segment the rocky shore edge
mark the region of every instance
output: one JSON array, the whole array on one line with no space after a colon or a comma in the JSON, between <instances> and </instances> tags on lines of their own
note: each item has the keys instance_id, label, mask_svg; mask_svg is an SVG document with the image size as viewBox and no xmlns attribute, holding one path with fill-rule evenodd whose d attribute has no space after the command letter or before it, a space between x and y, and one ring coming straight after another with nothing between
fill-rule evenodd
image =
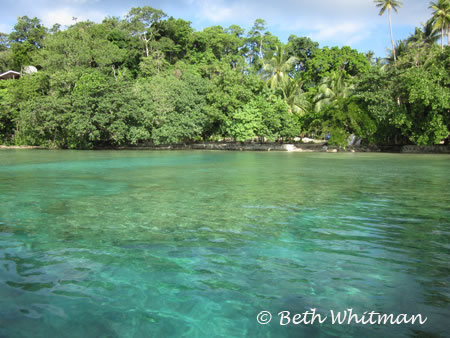
<instances>
[{"instance_id":1,"label":"rocky shore edge","mask_svg":"<svg viewBox=\"0 0 450 338\"><path fill-rule=\"evenodd\" d=\"M199 150L217 150L240 151L275 151L298 152L327 152L331 153L342 152L381 152L404 153L445 153L450 154L450 145L444 145L421 146L413 145L406 145L376 146L375 145L365 146L361 145L357 146L348 146L344 148L337 146L329 146L323 143L313 143L309 144L301 143L249 143L229 142L219 143L214 143L175 144L167 145L145 145L128 147L108 148L111 149L117 149L130 150L137 149L160 150L182 150L186 149Z\"/></svg>"},{"instance_id":2,"label":"rocky shore edge","mask_svg":"<svg viewBox=\"0 0 450 338\"><path fill-rule=\"evenodd\" d=\"M336 146L329 146L323 143L313 143L309 144L301 143L250 143L228 142L204 142L206 143L166 144L156 145L152 144L129 146L111 147L113 146L97 147L93 149L98 150L216 150L239 151L275 151L298 152L327 152L331 153L342 152L380 152L403 153L439 153L450 154L450 145L432 145L428 146L408 145L387 145L381 146L371 145L365 146L361 145L357 146L340 147ZM52 149L50 148L35 146L10 146L0 145L0 149Z\"/></svg>"}]
</instances>

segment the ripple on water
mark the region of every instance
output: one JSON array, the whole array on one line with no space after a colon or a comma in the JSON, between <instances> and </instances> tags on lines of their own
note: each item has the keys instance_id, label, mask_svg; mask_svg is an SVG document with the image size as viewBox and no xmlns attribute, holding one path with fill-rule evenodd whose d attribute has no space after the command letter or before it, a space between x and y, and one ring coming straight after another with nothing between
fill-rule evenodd
<instances>
[{"instance_id":1,"label":"ripple on water","mask_svg":"<svg viewBox=\"0 0 450 338\"><path fill-rule=\"evenodd\" d=\"M430 323L420 328L424 335L446 335L449 298L448 282L450 198L448 173L450 164L440 157L398 156L379 154L332 154L305 154L186 152L125 152L118 152L41 152L26 152L19 155L9 154L0 169L0 336L29 336L37 332L43 336L59 336L64 332L83 337L170 336L407 336L416 335L411 327L319 326L281 328L277 325L259 326L254 317L261 310L302 312L313 307L324 313L331 309L343 310L351 307L360 312L375 310L385 313L422 313L428 315Z\"/></svg>"}]
</instances>

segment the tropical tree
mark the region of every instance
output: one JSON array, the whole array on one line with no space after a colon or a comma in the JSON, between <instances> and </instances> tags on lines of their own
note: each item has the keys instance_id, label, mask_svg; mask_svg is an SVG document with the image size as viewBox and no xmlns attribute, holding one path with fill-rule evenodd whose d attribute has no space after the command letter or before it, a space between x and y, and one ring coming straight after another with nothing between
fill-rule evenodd
<instances>
[{"instance_id":1,"label":"tropical tree","mask_svg":"<svg viewBox=\"0 0 450 338\"><path fill-rule=\"evenodd\" d=\"M8 50L9 43L8 34L2 33L0 31L0 52Z\"/></svg>"},{"instance_id":2,"label":"tropical tree","mask_svg":"<svg viewBox=\"0 0 450 338\"><path fill-rule=\"evenodd\" d=\"M263 45L264 33L266 30L266 22L262 19L256 19L253 26L248 33L247 36L246 48L248 56L249 64L253 64L255 61L255 56L261 60L263 59Z\"/></svg>"},{"instance_id":3,"label":"tropical tree","mask_svg":"<svg viewBox=\"0 0 450 338\"><path fill-rule=\"evenodd\" d=\"M41 21L36 17L32 19L26 16L18 17L18 20L8 38L11 46L15 62L20 69L24 66L29 65L36 51L40 49L44 40L47 30L41 23Z\"/></svg>"},{"instance_id":4,"label":"tropical tree","mask_svg":"<svg viewBox=\"0 0 450 338\"><path fill-rule=\"evenodd\" d=\"M345 98L349 97L354 89L354 87L345 76L345 73L341 72L337 72L333 71L329 77L324 78L319 86L318 91L314 98L315 105L314 110L319 113L322 109L324 107L334 103L340 98Z\"/></svg>"},{"instance_id":5,"label":"tropical tree","mask_svg":"<svg viewBox=\"0 0 450 338\"><path fill-rule=\"evenodd\" d=\"M438 30L434 28L432 19L429 19L423 26L423 43L430 45L434 43L438 40L439 36Z\"/></svg>"},{"instance_id":6,"label":"tropical tree","mask_svg":"<svg viewBox=\"0 0 450 338\"><path fill-rule=\"evenodd\" d=\"M158 25L159 29L159 33L163 38L167 39L172 42L172 48L169 50L163 50L168 59L171 63L175 63L176 61L182 59L186 55L189 50L188 46L190 45L193 29L190 22L182 19L175 19L171 16L168 20L160 21Z\"/></svg>"},{"instance_id":7,"label":"tropical tree","mask_svg":"<svg viewBox=\"0 0 450 338\"><path fill-rule=\"evenodd\" d=\"M136 7L131 9L126 16L126 18L128 21L130 30L133 35L137 35L144 42L145 52L145 56L149 56L149 43L155 40L155 36L157 32L156 24L163 18L167 16L163 11L147 6L143 7Z\"/></svg>"},{"instance_id":8,"label":"tropical tree","mask_svg":"<svg viewBox=\"0 0 450 338\"><path fill-rule=\"evenodd\" d=\"M341 47L343 48L335 47L330 48L326 47L315 50L311 58L307 59L304 72L302 72L301 77L304 82L306 87L315 87L320 84L321 80L326 77L330 76L333 71L344 72L350 76L357 76L370 69L370 63L365 55L347 46Z\"/></svg>"},{"instance_id":9,"label":"tropical tree","mask_svg":"<svg viewBox=\"0 0 450 338\"><path fill-rule=\"evenodd\" d=\"M298 37L295 35L290 35L288 41L287 50L290 56L295 56L297 59L296 72L305 71L305 67L306 61L312 58L313 54L319 47L319 43L313 41L307 37Z\"/></svg>"},{"instance_id":10,"label":"tropical tree","mask_svg":"<svg viewBox=\"0 0 450 338\"><path fill-rule=\"evenodd\" d=\"M436 42L439 38L439 30L435 29L433 19L429 19L425 24L422 24L422 28L416 26L414 34L413 34L406 40L409 42L415 43L419 43L421 45L431 45Z\"/></svg>"},{"instance_id":11,"label":"tropical tree","mask_svg":"<svg viewBox=\"0 0 450 338\"><path fill-rule=\"evenodd\" d=\"M290 80L289 74L293 67L296 63L296 58L292 56L290 57L286 50L280 45L276 46L276 51L270 60L265 64L263 68L266 78L267 84L270 88L275 89L280 88L283 92L284 85Z\"/></svg>"},{"instance_id":12,"label":"tropical tree","mask_svg":"<svg viewBox=\"0 0 450 338\"><path fill-rule=\"evenodd\" d=\"M432 18L434 23L434 28L440 28L441 32L441 49L443 49L444 29L448 31L448 27L450 24L450 0L435 0L437 1L431 2L429 8L433 10Z\"/></svg>"},{"instance_id":13,"label":"tropical tree","mask_svg":"<svg viewBox=\"0 0 450 338\"><path fill-rule=\"evenodd\" d=\"M389 54L386 59L387 60L389 64L395 63L397 59L403 55L407 51L410 46L407 40L398 40L395 45L395 49L391 50L388 50Z\"/></svg>"},{"instance_id":14,"label":"tropical tree","mask_svg":"<svg viewBox=\"0 0 450 338\"><path fill-rule=\"evenodd\" d=\"M366 53L365 54L365 55L367 59L370 63L372 66L374 58L375 54L374 51L370 50Z\"/></svg>"},{"instance_id":15,"label":"tropical tree","mask_svg":"<svg viewBox=\"0 0 450 338\"><path fill-rule=\"evenodd\" d=\"M40 48L46 34L47 30L42 24L40 19L36 18L30 18L26 16L18 17L18 20L9 36L9 40L13 43L21 43L28 42L37 48Z\"/></svg>"},{"instance_id":16,"label":"tropical tree","mask_svg":"<svg viewBox=\"0 0 450 338\"><path fill-rule=\"evenodd\" d=\"M55 72L60 70L64 70L66 76L70 73L79 72L74 78L78 78L80 74L86 72L85 68L97 68L103 72L111 73L115 73L121 65L127 61L127 53L125 48L121 48L115 43L107 39L110 32L107 26L103 24L97 24L87 21L83 21L71 26L67 30L61 31L48 35L45 40L45 47L40 49L35 58L39 65L45 69ZM22 45L26 45L25 41Z\"/></svg>"},{"instance_id":17,"label":"tropical tree","mask_svg":"<svg viewBox=\"0 0 450 338\"><path fill-rule=\"evenodd\" d=\"M396 54L395 47L392 30L391 14L391 10L394 10L397 14L398 12L398 8L402 6L402 2L398 0L374 0L375 3L377 7L381 8L379 14L381 16L383 15L387 8L388 12L389 24L391 41L392 45L393 54L394 58L394 63L396 60Z\"/></svg>"},{"instance_id":18,"label":"tropical tree","mask_svg":"<svg viewBox=\"0 0 450 338\"><path fill-rule=\"evenodd\" d=\"M301 116L305 115L310 109L310 103L307 97L307 93L304 92L302 88L303 84L301 81L291 79L284 85L283 92L284 98L289 107L289 112Z\"/></svg>"}]
</instances>

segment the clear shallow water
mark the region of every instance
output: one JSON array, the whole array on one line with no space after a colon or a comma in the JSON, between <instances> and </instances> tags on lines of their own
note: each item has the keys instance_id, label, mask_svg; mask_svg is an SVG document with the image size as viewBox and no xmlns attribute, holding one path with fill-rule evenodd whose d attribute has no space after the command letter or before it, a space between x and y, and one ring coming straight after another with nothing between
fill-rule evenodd
<instances>
[{"instance_id":1,"label":"clear shallow water","mask_svg":"<svg viewBox=\"0 0 450 338\"><path fill-rule=\"evenodd\" d=\"M179 337L238 337L245 336L288 337L311 336L383 337L446 335L449 329L450 183L450 157L445 155L355 154L219 152L76 151L2 150L0 154L0 337ZM351 308L357 313L372 310L385 313L421 313L428 318L426 325L332 325L329 319L323 324L280 327L277 313L284 310L300 313L314 307L322 315ZM262 326L257 323L256 316L262 309L273 313L272 323Z\"/></svg>"}]
</instances>

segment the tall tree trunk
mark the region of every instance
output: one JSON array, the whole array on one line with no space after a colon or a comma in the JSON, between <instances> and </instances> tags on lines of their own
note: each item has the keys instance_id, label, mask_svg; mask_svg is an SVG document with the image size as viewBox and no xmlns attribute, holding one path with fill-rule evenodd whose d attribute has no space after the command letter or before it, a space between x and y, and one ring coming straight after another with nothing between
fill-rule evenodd
<instances>
[{"instance_id":1,"label":"tall tree trunk","mask_svg":"<svg viewBox=\"0 0 450 338\"><path fill-rule=\"evenodd\" d=\"M263 55L262 46L263 42L263 38L262 34L260 34L261 36L260 40L259 53L260 58L263 64L264 67L265 64Z\"/></svg>"},{"instance_id":2,"label":"tall tree trunk","mask_svg":"<svg viewBox=\"0 0 450 338\"><path fill-rule=\"evenodd\" d=\"M263 38L261 33L260 36L261 36L260 38L259 53L260 58L263 59L262 48Z\"/></svg>"},{"instance_id":3,"label":"tall tree trunk","mask_svg":"<svg viewBox=\"0 0 450 338\"><path fill-rule=\"evenodd\" d=\"M396 63L396 53L394 41L393 36L392 29L391 16L391 12L389 8L388 9L388 16L389 20L390 34L392 46L393 49L394 63Z\"/></svg>"},{"instance_id":4,"label":"tall tree trunk","mask_svg":"<svg viewBox=\"0 0 450 338\"><path fill-rule=\"evenodd\" d=\"M145 52L147 58L149 55L149 50L148 46L149 38L148 40L146 36L144 33L141 37L141 38L144 42L145 46Z\"/></svg>"},{"instance_id":5,"label":"tall tree trunk","mask_svg":"<svg viewBox=\"0 0 450 338\"><path fill-rule=\"evenodd\" d=\"M442 23L441 28L441 50L443 50L443 46L444 34L444 23Z\"/></svg>"}]
</instances>

